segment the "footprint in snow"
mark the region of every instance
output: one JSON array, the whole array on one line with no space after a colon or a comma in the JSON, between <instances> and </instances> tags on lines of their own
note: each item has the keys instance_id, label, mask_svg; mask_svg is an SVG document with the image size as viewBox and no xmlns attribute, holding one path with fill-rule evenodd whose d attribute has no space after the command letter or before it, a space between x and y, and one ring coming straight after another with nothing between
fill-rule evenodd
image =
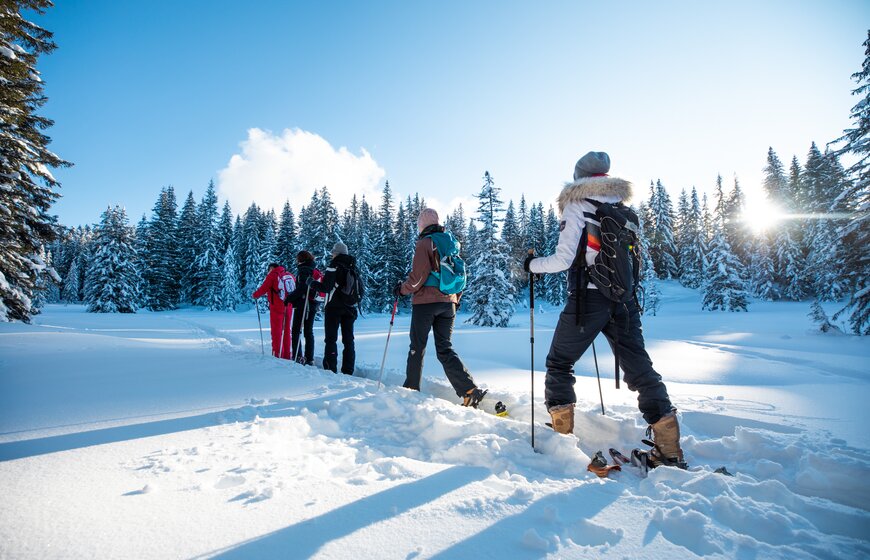
<instances>
[{"instance_id":1,"label":"footprint in snow","mask_svg":"<svg viewBox=\"0 0 870 560\"><path fill-rule=\"evenodd\" d=\"M244 484L246 481L245 477L241 476L236 476L232 475L230 476L224 476L213 486L217 489L225 489L235 487Z\"/></svg>"}]
</instances>

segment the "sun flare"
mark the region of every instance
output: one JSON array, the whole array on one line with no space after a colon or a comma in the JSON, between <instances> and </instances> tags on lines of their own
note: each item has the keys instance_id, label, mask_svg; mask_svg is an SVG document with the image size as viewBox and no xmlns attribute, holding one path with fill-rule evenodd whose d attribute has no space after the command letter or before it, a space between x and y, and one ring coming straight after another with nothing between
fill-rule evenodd
<instances>
[{"instance_id":1,"label":"sun flare","mask_svg":"<svg viewBox=\"0 0 870 560\"><path fill-rule=\"evenodd\" d=\"M777 225L787 217L786 213L774 204L765 199L760 199L749 204L745 207L742 213L742 218L747 224L753 232L757 234L774 229Z\"/></svg>"}]
</instances>

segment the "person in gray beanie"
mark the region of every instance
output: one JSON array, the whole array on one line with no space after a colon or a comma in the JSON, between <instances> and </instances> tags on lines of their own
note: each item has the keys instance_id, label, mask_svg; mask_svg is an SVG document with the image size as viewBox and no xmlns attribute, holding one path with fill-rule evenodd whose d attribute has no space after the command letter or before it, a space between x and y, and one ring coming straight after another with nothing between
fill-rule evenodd
<instances>
[{"instance_id":1,"label":"person in gray beanie","mask_svg":"<svg viewBox=\"0 0 870 560\"><path fill-rule=\"evenodd\" d=\"M313 292L327 292L327 301L324 307L324 329L325 333L323 367L336 373L338 369L338 354L337 341L340 328L343 346L341 372L348 375L354 374L355 362L354 324L358 314L356 307L363 294L362 282L356 264L356 258L348 254L348 248L343 242L336 242L332 250L332 258L324 273L322 281L315 280L314 276L308 277L306 283Z\"/></svg>"},{"instance_id":2,"label":"person in gray beanie","mask_svg":"<svg viewBox=\"0 0 870 560\"><path fill-rule=\"evenodd\" d=\"M649 427L655 445L649 454L653 466L670 465L685 468L676 413L661 377L653 368L652 362L644 346L639 307L634 297L624 304L611 301L600 292L588 272L601 248L600 229L596 211L600 203L616 204L630 200L632 193L632 184L622 179L609 176L610 158L605 152L589 152L578 160L574 169L574 181L565 185L557 199L561 218L559 242L553 255L537 258L530 254L523 263L524 270L531 273L559 273L568 269L568 301L558 320L546 361L545 399L554 430L564 434L573 434L576 397L574 389L574 365L585 352L599 333L603 333L617 356L629 389L638 393L638 407ZM585 251L585 262L575 262L581 251Z\"/></svg>"}]
</instances>

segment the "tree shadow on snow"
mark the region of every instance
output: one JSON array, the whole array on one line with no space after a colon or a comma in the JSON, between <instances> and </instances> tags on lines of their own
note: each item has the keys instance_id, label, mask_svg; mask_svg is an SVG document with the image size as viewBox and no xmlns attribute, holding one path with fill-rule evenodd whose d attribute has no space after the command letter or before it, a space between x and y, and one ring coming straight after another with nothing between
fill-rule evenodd
<instances>
[{"instance_id":1,"label":"tree shadow on snow","mask_svg":"<svg viewBox=\"0 0 870 560\"><path fill-rule=\"evenodd\" d=\"M260 406L246 406L192 416L154 421L32 439L4 443L0 444L0 462L87 447L210 427L237 421L250 421L256 416L265 417L297 416L304 407L310 410L327 401L342 398L361 392L361 388L343 392L331 393L316 398L303 400L282 400L276 403Z\"/></svg>"},{"instance_id":2,"label":"tree shadow on snow","mask_svg":"<svg viewBox=\"0 0 870 560\"><path fill-rule=\"evenodd\" d=\"M437 473L415 481L399 485L370 496L365 497L318 516L222 550L213 551L205 556L225 559L246 558L308 558L314 555L327 543L351 534L360 529L397 516L414 508L424 505L473 482L483 480L492 473L483 467L453 466Z\"/></svg>"}]
</instances>

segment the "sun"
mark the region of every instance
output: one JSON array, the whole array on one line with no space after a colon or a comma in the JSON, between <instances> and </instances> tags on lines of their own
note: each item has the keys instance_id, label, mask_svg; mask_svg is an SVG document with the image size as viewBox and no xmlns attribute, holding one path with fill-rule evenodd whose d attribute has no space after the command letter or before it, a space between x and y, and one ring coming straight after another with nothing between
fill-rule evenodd
<instances>
[{"instance_id":1,"label":"sun","mask_svg":"<svg viewBox=\"0 0 870 560\"><path fill-rule=\"evenodd\" d=\"M775 229L777 225L787 217L785 213L778 207L766 199L762 198L748 203L743 210L742 215L742 219L754 233L758 234Z\"/></svg>"}]
</instances>

